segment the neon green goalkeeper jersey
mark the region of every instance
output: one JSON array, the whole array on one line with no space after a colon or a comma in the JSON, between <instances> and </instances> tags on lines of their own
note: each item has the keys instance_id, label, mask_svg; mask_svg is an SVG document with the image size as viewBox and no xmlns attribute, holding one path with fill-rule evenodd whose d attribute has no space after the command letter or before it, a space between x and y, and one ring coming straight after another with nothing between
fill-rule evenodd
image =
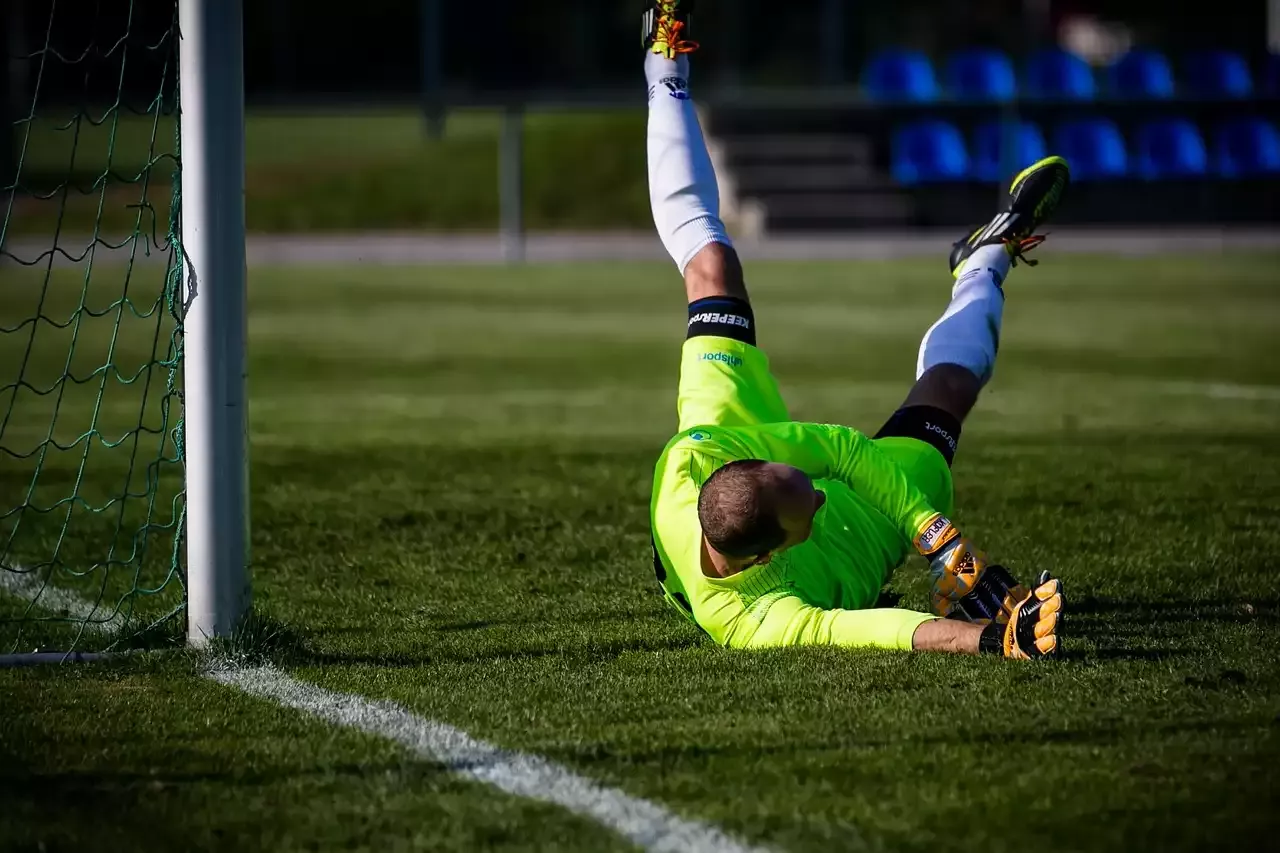
<instances>
[{"instance_id":1,"label":"neon green goalkeeper jersey","mask_svg":"<svg viewBox=\"0 0 1280 853\"><path fill-rule=\"evenodd\" d=\"M656 468L651 506L655 569L668 600L721 644L738 647L816 644L910 648L916 628L932 616L905 610L874 608L885 580L907 555L912 541L935 511L950 514L953 500L951 472L942 454L924 441L903 437L869 438L847 427L792 422L764 352L751 344L717 336L694 336L683 343L677 404L678 434L665 448ZM810 540L774 556L772 561L727 578L710 578L702 571L702 533L697 511L698 494L705 480L723 464L740 459L759 459L791 465L805 471L828 498L816 516Z\"/></svg>"},{"instance_id":2,"label":"neon green goalkeeper jersey","mask_svg":"<svg viewBox=\"0 0 1280 853\"><path fill-rule=\"evenodd\" d=\"M744 426L704 426L684 431L667 445L657 465L651 508L656 568L668 599L720 644L737 647L819 644L909 648L916 628L933 616L895 608L873 609L891 571L903 562L915 537L934 514L951 508L934 506L881 443L902 442L915 454L918 446L936 456L936 451L910 438L873 441L850 427L787 422ZM709 577L702 571L702 533L697 511L699 490L711 473L726 462L755 458L792 465L808 474L828 497L815 519L810 540L774 556L771 561L727 578ZM949 474L939 455L938 461L950 487Z\"/></svg>"}]
</instances>

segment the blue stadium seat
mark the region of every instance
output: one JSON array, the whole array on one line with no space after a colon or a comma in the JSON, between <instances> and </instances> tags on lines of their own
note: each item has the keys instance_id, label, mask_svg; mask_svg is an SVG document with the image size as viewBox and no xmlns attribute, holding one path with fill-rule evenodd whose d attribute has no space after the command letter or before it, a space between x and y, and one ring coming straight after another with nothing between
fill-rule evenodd
<instances>
[{"instance_id":1,"label":"blue stadium seat","mask_svg":"<svg viewBox=\"0 0 1280 853\"><path fill-rule=\"evenodd\" d=\"M908 50L886 50L874 56L868 65L863 76L863 84L869 97L876 101L922 103L934 101L938 98L939 89L930 60L920 52Z\"/></svg>"},{"instance_id":2,"label":"blue stadium seat","mask_svg":"<svg viewBox=\"0 0 1280 853\"><path fill-rule=\"evenodd\" d=\"M1158 119L1143 125L1138 131L1136 137L1136 171L1143 179L1154 180L1169 178L1202 176L1207 172L1209 159L1203 139L1197 127L1187 119Z\"/></svg>"},{"instance_id":3,"label":"blue stadium seat","mask_svg":"<svg viewBox=\"0 0 1280 853\"><path fill-rule=\"evenodd\" d=\"M1118 59L1109 69L1109 79L1111 91L1120 97L1150 99L1168 99L1174 96L1175 87L1172 69L1168 59L1158 51L1143 49L1133 49Z\"/></svg>"},{"instance_id":4,"label":"blue stadium seat","mask_svg":"<svg viewBox=\"0 0 1280 853\"><path fill-rule=\"evenodd\" d=\"M1200 52L1188 56L1183 67L1185 87L1193 94L1204 97L1223 98L1247 98L1253 93L1253 80L1247 63L1243 57L1233 52L1217 50Z\"/></svg>"},{"instance_id":5,"label":"blue stadium seat","mask_svg":"<svg viewBox=\"0 0 1280 853\"><path fill-rule=\"evenodd\" d=\"M1128 161L1124 140L1118 127L1109 119L1093 118L1066 122L1058 127L1054 137L1056 152L1069 160L1073 179L1082 180L1105 180L1125 177L1128 172Z\"/></svg>"},{"instance_id":6,"label":"blue stadium seat","mask_svg":"<svg viewBox=\"0 0 1280 853\"><path fill-rule=\"evenodd\" d=\"M1280 133L1274 125L1262 119L1246 118L1227 121L1218 127L1215 136L1216 167L1221 176L1231 178L1280 174Z\"/></svg>"},{"instance_id":7,"label":"blue stadium seat","mask_svg":"<svg viewBox=\"0 0 1280 853\"><path fill-rule=\"evenodd\" d=\"M1027 63L1024 80L1025 87L1029 94L1037 98L1083 101L1092 100L1096 93L1096 85L1092 69L1081 57L1066 51L1054 49L1035 53Z\"/></svg>"},{"instance_id":8,"label":"blue stadium seat","mask_svg":"<svg viewBox=\"0 0 1280 853\"><path fill-rule=\"evenodd\" d=\"M975 129L973 141L970 174L973 178L986 182L997 182L1013 176L1018 170L1047 156L1046 140L1039 127L1029 121L1019 121L1006 128L1006 123L996 120L981 124ZM1013 149L1009 158L1002 157L1007 133ZM1006 162L1015 168L1006 168Z\"/></svg>"},{"instance_id":9,"label":"blue stadium seat","mask_svg":"<svg viewBox=\"0 0 1280 853\"><path fill-rule=\"evenodd\" d=\"M960 52L952 56L947 64L945 76L947 89L954 98L977 101L1006 101L1014 98L1017 90L1016 76L1011 60L1002 52L989 49L974 49Z\"/></svg>"},{"instance_id":10,"label":"blue stadium seat","mask_svg":"<svg viewBox=\"0 0 1280 853\"><path fill-rule=\"evenodd\" d=\"M965 179L969 171L969 161L962 136L954 125L940 120L926 119L900 127L893 133L892 172L894 179L904 185Z\"/></svg>"}]
</instances>

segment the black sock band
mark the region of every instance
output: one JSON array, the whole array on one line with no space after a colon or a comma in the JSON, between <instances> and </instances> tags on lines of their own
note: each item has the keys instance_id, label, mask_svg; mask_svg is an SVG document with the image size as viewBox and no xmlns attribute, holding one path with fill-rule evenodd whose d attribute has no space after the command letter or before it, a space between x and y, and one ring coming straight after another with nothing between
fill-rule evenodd
<instances>
[{"instance_id":1,"label":"black sock band","mask_svg":"<svg viewBox=\"0 0 1280 853\"><path fill-rule=\"evenodd\" d=\"M979 642L979 654L988 654L1003 655L1003 638L1005 627L991 621L982 631Z\"/></svg>"},{"instance_id":2,"label":"black sock band","mask_svg":"<svg viewBox=\"0 0 1280 853\"><path fill-rule=\"evenodd\" d=\"M688 338L703 336L714 336L732 339L754 346L757 340L754 315L750 304L745 300L734 297L709 297L689 303Z\"/></svg>"},{"instance_id":3,"label":"black sock band","mask_svg":"<svg viewBox=\"0 0 1280 853\"><path fill-rule=\"evenodd\" d=\"M953 463L961 432L961 423L955 416L944 410L929 406L913 406L898 410L880 430L874 438L895 437L906 437L921 440L935 447L943 456L949 466Z\"/></svg>"}]
</instances>

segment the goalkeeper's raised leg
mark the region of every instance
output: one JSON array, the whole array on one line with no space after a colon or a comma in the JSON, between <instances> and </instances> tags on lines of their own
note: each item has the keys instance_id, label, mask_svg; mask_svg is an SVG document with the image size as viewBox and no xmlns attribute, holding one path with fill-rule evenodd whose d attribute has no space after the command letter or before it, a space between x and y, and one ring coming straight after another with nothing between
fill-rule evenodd
<instances>
[{"instance_id":1,"label":"goalkeeper's raised leg","mask_svg":"<svg viewBox=\"0 0 1280 853\"><path fill-rule=\"evenodd\" d=\"M658 233L684 278L691 319L701 314L734 316L738 328L754 342L754 324L740 261L720 217L719 187L689 88L690 56L699 46L689 37L693 0L649 0L642 21L649 108L647 136L647 154L650 201Z\"/></svg>"}]
</instances>

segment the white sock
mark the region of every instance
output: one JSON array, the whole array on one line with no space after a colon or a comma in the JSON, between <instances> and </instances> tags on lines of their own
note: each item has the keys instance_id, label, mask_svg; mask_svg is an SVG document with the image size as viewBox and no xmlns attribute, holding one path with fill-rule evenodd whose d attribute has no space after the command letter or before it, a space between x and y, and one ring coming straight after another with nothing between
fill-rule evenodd
<instances>
[{"instance_id":1,"label":"white sock","mask_svg":"<svg viewBox=\"0 0 1280 853\"><path fill-rule=\"evenodd\" d=\"M985 384L992 378L999 343L1004 301L1001 286L1010 269L1011 259L1003 246L988 246L976 251L961 268L954 288L951 302L944 314L926 333L920 347L917 369L917 379L934 366L942 364L955 364L970 370Z\"/></svg>"},{"instance_id":2,"label":"white sock","mask_svg":"<svg viewBox=\"0 0 1280 853\"><path fill-rule=\"evenodd\" d=\"M653 217L662 242L682 273L701 249L714 242L732 245L719 215L720 204L717 180L688 88L689 59L686 55L674 60L652 53L646 56L645 72L649 88L649 115L647 137L649 187Z\"/></svg>"}]
</instances>

